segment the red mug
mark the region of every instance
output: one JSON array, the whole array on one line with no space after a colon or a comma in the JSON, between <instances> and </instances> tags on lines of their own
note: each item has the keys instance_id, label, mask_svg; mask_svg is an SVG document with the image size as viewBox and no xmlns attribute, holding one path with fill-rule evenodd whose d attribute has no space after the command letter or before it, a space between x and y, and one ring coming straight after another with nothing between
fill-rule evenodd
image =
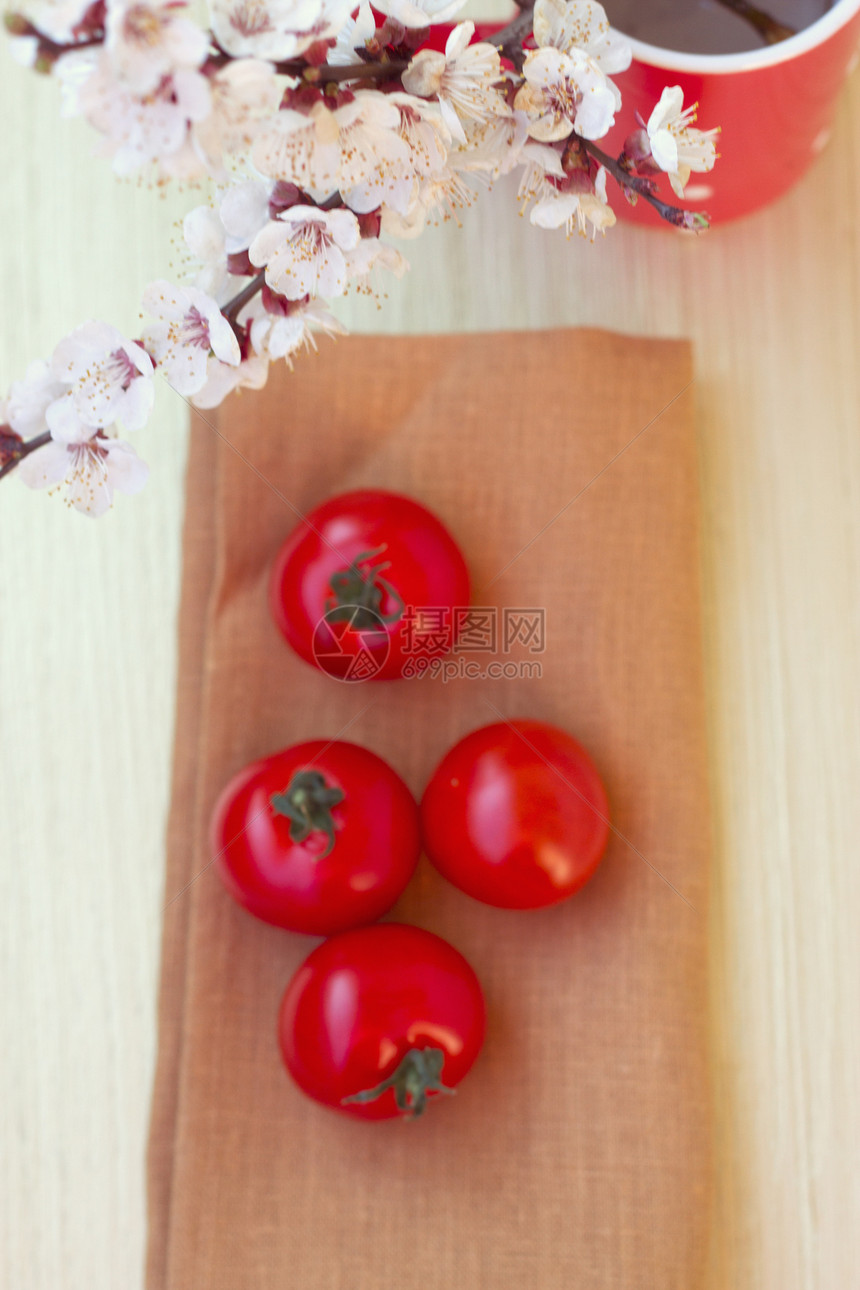
<instances>
[{"instance_id":1,"label":"red mug","mask_svg":"<svg viewBox=\"0 0 860 1290\"><path fill-rule=\"evenodd\" d=\"M698 103L696 127L705 130L718 125L722 128L717 140L718 159L712 172L692 175L681 203L670 193L666 199L691 210L706 210L714 225L741 217L775 201L799 180L828 141L841 85L856 61L860 32L860 0L839 0L815 23L777 44L738 53L709 55L678 53L630 38L634 58L628 70L613 76L624 100L612 131L599 143L609 154L617 155L627 135L636 128L635 110L647 121L665 86L680 85L686 106ZM611 202L618 218L659 225L663 222L644 200L632 207L619 193ZM608 19L612 24L612 0L604 0Z\"/></svg>"}]
</instances>

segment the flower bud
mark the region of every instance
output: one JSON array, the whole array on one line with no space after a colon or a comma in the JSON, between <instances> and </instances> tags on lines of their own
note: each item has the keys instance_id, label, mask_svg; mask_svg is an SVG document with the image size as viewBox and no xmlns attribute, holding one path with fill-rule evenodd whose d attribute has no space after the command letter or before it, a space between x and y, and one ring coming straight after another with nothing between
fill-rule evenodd
<instances>
[{"instance_id":1,"label":"flower bud","mask_svg":"<svg viewBox=\"0 0 860 1290\"><path fill-rule=\"evenodd\" d=\"M15 37L19 37L39 34L29 21L21 14L13 12L8 12L3 15L4 25L8 34Z\"/></svg>"},{"instance_id":2,"label":"flower bud","mask_svg":"<svg viewBox=\"0 0 860 1290\"><path fill-rule=\"evenodd\" d=\"M306 195L292 182L280 180L275 183L269 198L269 216L274 219L282 212L296 205L307 201Z\"/></svg>"},{"instance_id":3,"label":"flower bud","mask_svg":"<svg viewBox=\"0 0 860 1290\"><path fill-rule=\"evenodd\" d=\"M256 268L251 263L246 249L238 252L232 253L227 255L227 268L229 273L236 276L253 276L256 272Z\"/></svg>"},{"instance_id":4,"label":"flower bud","mask_svg":"<svg viewBox=\"0 0 860 1290\"><path fill-rule=\"evenodd\" d=\"M652 158L651 145L647 130L643 129L638 129L629 135L625 141L619 162L626 171L633 173L653 173L660 170Z\"/></svg>"}]
</instances>

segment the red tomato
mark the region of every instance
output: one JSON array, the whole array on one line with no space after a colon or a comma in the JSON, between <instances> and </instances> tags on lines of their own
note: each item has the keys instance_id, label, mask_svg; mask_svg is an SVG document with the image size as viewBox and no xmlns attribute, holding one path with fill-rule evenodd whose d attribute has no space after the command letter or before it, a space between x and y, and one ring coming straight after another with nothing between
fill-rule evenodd
<instances>
[{"instance_id":1,"label":"red tomato","mask_svg":"<svg viewBox=\"0 0 860 1290\"><path fill-rule=\"evenodd\" d=\"M300 1088L313 1099L351 1115L373 1120L420 1115L428 1101L450 1092L470 1070L483 1044L487 1014L479 980L465 958L441 937L412 926L390 922L345 933L322 943L302 964L285 990L279 1014L279 1043L287 1069Z\"/></svg>"},{"instance_id":2,"label":"red tomato","mask_svg":"<svg viewBox=\"0 0 860 1290\"><path fill-rule=\"evenodd\" d=\"M568 898L592 876L605 849L609 833L608 800L599 775L586 750L567 733L539 721L519 720L489 725L469 734L448 752L432 776L421 803L422 832L427 855L445 877L468 894L490 905L521 909L547 906Z\"/></svg>"},{"instance_id":3,"label":"red tomato","mask_svg":"<svg viewBox=\"0 0 860 1290\"><path fill-rule=\"evenodd\" d=\"M221 878L236 901L262 920L299 932L326 935L375 920L390 909L408 883L418 859L420 844L417 805L406 785L384 761L368 750L348 742L315 740L286 749L247 766L223 789L212 818L211 843Z\"/></svg>"},{"instance_id":4,"label":"red tomato","mask_svg":"<svg viewBox=\"0 0 860 1290\"><path fill-rule=\"evenodd\" d=\"M308 662L343 681L400 678L408 661L407 675L448 652L457 636L457 609L469 606L470 590L468 571L456 543L440 521L417 501L391 493L367 489L333 497L308 514L286 540L275 561L270 586L270 606L275 623L293 649Z\"/></svg>"}]
</instances>

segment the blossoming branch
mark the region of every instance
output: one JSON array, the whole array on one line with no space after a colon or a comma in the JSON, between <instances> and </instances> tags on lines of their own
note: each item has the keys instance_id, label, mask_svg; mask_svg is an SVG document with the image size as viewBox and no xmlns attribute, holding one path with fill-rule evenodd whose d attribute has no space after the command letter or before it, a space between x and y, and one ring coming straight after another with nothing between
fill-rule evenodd
<instances>
[{"instance_id":1,"label":"blossoming branch","mask_svg":"<svg viewBox=\"0 0 860 1290\"><path fill-rule=\"evenodd\" d=\"M152 282L141 295L146 324L134 340L104 322L86 322L58 343L49 361L33 361L0 402L0 478L13 472L30 488L64 487L69 504L92 516L108 510L115 490L132 493L142 488L149 470L123 436L141 430L152 408L155 371L200 409L216 407L231 390L264 386L270 362L291 359L319 335L344 332L329 304L351 289L366 290L376 271L402 275L408 265L395 243L418 236L429 219L447 217L472 200L476 186L517 171L519 201L534 225L595 237L616 222L607 194L610 179L627 201L645 200L669 223L696 230L708 227L706 214L684 210L659 196L662 175L679 198L692 172L712 169L717 130L699 131L678 87L669 88L614 158L598 145L613 125L622 99L612 76L629 66L632 51L593 0L535 0L489 40L476 40L473 22L450 23L466 0L380 0L354 8L353 0L210 0L209 30L195 24L176 0L37 0L5 19L16 58L62 84L65 112L83 115L101 136L101 150L119 174L215 183L213 199L187 213L182 233L193 267L185 283Z\"/></svg>"}]
</instances>

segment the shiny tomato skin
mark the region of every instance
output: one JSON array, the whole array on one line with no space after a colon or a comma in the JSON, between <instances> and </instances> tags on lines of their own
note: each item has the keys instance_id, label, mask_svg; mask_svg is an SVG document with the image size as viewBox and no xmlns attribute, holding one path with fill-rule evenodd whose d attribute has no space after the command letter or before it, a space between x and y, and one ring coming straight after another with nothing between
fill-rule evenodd
<instances>
[{"instance_id":1,"label":"shiny tomato skin","mask_svg":"<svg viewBox=\"0 0 860 1290\"><path fill-rule=\"evenodd\" d=\"M609 803L601 778L588 753L570 734L540 721L518 720L496 723L471 732L445 755L427 785L420 807L423 839L427 856L446 878L466 893L487 904L510 909L540 908L563 901L580 889L596 871L609 837Z\"/></svg>"},{"instance_id":2,"label":"shiny tomato skin","mask_svg":"<svg viewBox=\"0 0 860 1290\"><path fill-rule=\"evenodd\" d=\"M407 1054L414 1049L442 1052L441 1083L453 1089L469 1071L482 1048L486 1027L486 1006L478 977L463 955L441 937L420 928L397 923L383 923L334 936L314 950L298 969L283 995L278 1022L279 1045L287 1070L303 1092L324 1105L365 1120L392 1119L409 1113L398 1108L392 1088L364 1103L343 1100L373 1089L392 1075ZM430 1091L427 1104L446 1094Z\"/></svg>"},{"instance_id":3,"label":"shiny tomato skin","mask_svg":"<svg viewBox=\"0 0 860 1290\"><path fill-rule=\"evenodd\" d=\"M379 569L378 634L364 633L364 640L373 661L364 678L351 675L346 679L395 679L402 676L405 663L442 656L452 647L456 625L453 609L470 604L470 583L467 565L453 537L435 515L411 497L369 488L332 497L308 513L283 543L272 568L269 599L272 618L289 645L307 662L333 675L320 643L320 627L336 602L332 581L363 556L373 555L357 567L371 581ZM412 610L432 609L435 613L422 620ZM440 632L440 619L447 620Z\"/></svg>"},{"instance_id":4,"label":"shiny tomato skin","mask_svg":"<svg viewBox=\"0 0 860 1290\"><path fill-rule=\"evenodd\" d=\"M210 843L222 881L235 900L256 917L289 930L316 935L328 935L375 920L391 908L412 876L421 849L417 805L405 783L383 760L365 748L344 741L312 740L270 755L244 768L224 788L213 811ZM309 769L321 773L326 783L344 796L331 810L334 842L328 855L329 835L315 829L302 843L290 839L291 819L275 810L270 798L284 793L296 775Z\"/></svg>"}]
</instances>

